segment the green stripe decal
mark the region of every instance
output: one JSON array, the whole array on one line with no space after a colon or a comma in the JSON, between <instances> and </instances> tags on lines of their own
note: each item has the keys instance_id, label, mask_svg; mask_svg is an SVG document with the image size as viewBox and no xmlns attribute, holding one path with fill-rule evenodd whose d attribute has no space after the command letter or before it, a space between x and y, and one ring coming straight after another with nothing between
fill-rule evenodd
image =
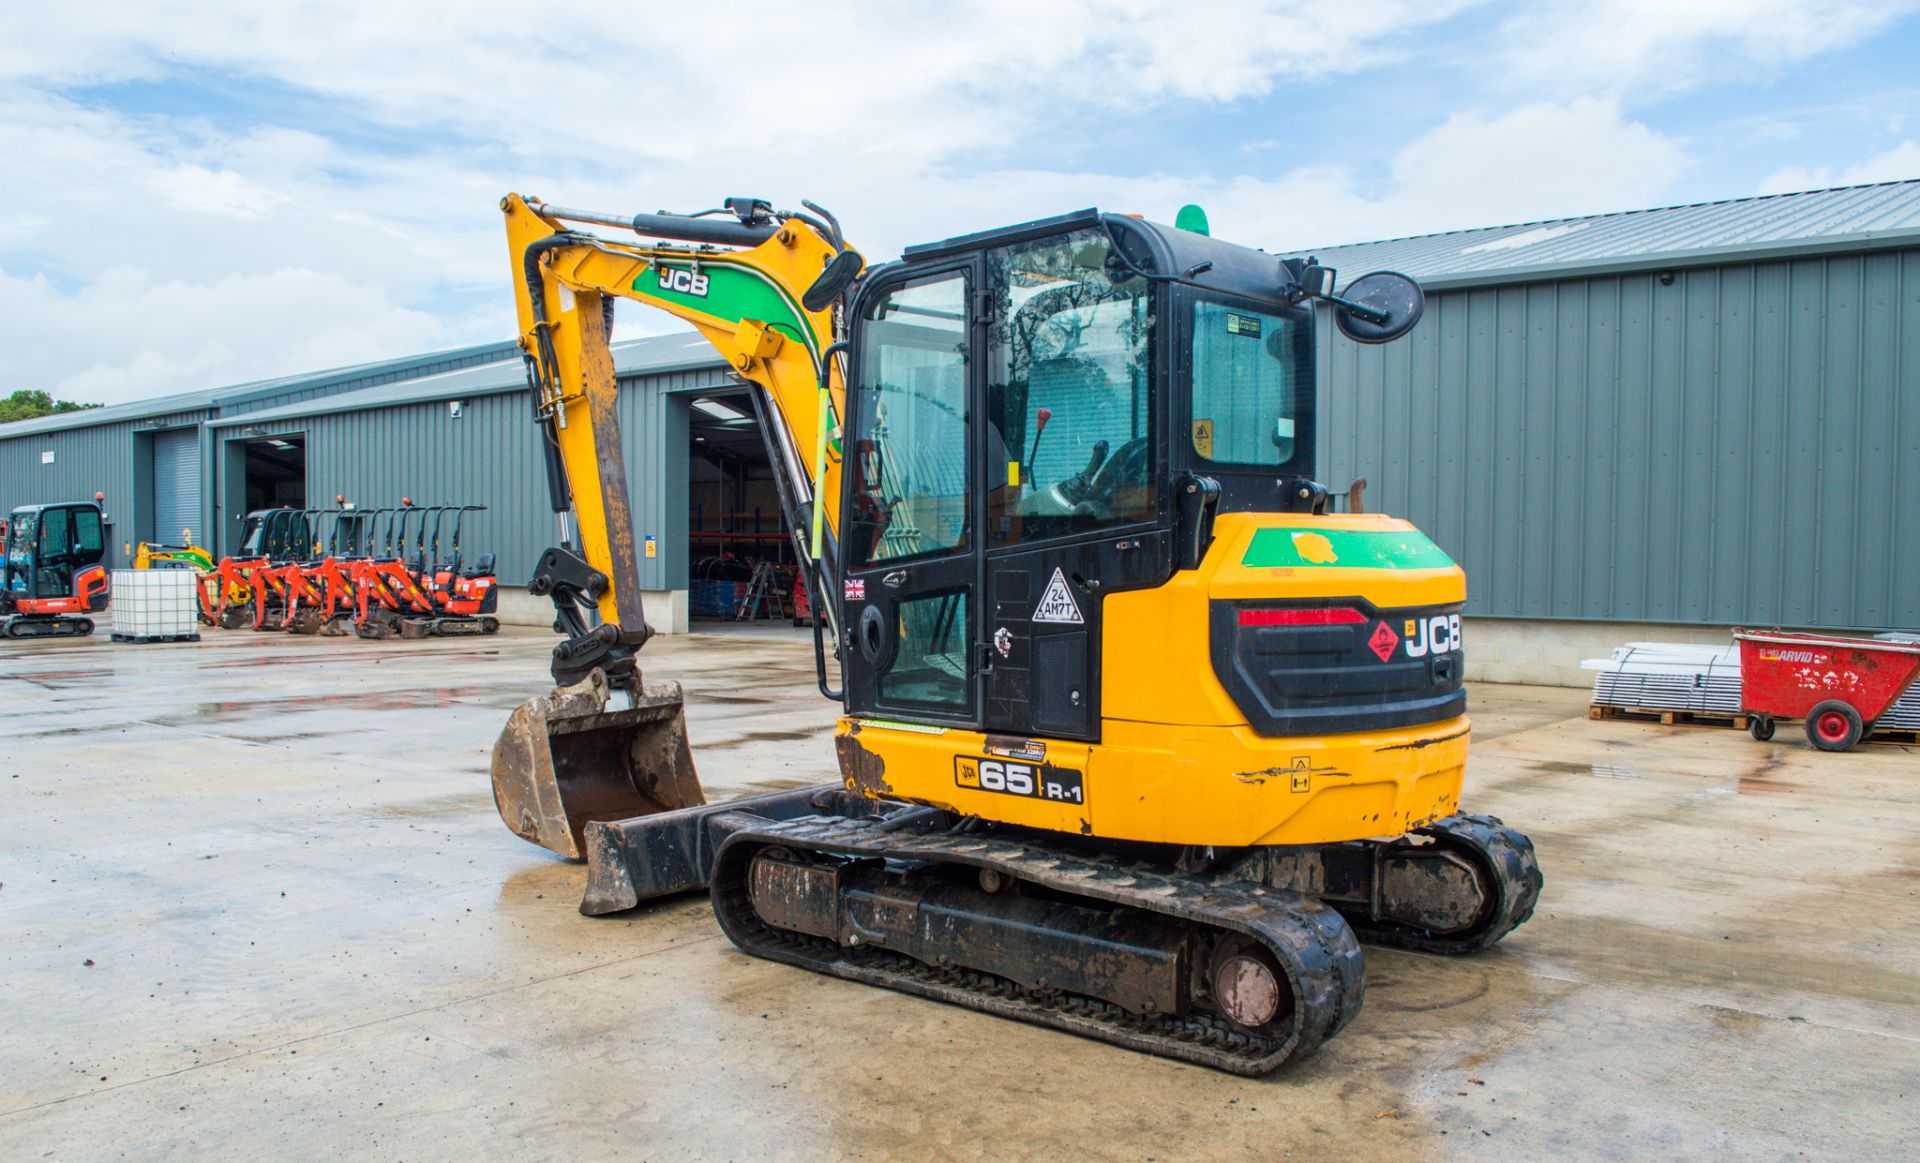
<instances>
[{"instance_id":1,"label":"green stripe decal","mask_svg":"<svg viewBox=\"0 0 1920 1163\"><path fill-rule=\"evenodd\" d=\"M787 298L774 286L753 271L714 262L701 263L700 272L706 279L704 295L695 295L680 289L660 285L659 277L663 269L670 272L688 270L687 264L669 263L650 265L633 283L634 291L659 300L678 304L727 321L758 320L812 351L812 335Z\"/></svg>"},{"instance_id":2,"label":"green stripe decal","mask_svg":"<svg viewBox=\"0 0 1920 1163\"><path fill-rule=\"evenodd\" d=\"M1405 570L1447 568L1455 563L1422 533L1411 531L1314 530L1294 528L1265 528L1257 530L1240 564L1255 568L1334 566L1349 568L1400 569Z\"/></svg>"}]
</instances>

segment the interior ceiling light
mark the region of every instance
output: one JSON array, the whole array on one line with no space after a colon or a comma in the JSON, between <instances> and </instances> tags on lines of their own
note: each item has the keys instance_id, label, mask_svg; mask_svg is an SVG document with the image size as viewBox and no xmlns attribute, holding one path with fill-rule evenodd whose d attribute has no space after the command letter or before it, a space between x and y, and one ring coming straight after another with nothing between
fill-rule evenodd
<instances>
[{"instance_id":1,"label":"interior ceiling light","mask_svg":"<svg viewBox=\"0 0 1920 1163\"><path fill-rule=\"evenodd\" d=\"M742 422L750 419L747 415L723 403L707 399L700 399L693 402L693 407L719 420L730 422Z\"/></svg>"},{"instance_id":2,"label":"interior ceiling light","mask_svg":"<svg viewBox=\"0 0 1920 1163\"><path fill-rule=\"evenodd\" d=\"M265 442L274 449L285 450L295 447L287 441L277 439L270 439Z\"/></svg>"}]
</instances>

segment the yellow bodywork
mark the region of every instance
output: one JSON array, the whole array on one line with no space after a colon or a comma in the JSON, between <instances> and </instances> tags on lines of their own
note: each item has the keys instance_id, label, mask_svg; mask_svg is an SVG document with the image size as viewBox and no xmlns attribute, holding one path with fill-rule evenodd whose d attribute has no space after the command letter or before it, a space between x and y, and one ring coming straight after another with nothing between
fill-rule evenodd
<instances>
[{"instance_id":1,"label":"yellow bodywork","mask_svg":"<svg viewBox=\"0 0 1920 1163\"><path fill-rule=\"evenodd\" d=\"M1144 842L1223 846L1320 843L1399 834L1457 809L1468 748L1467 717L1391 730L1272 738L1257 735L1215 675L1208 645L1210 600L1362 597L1381 609L1458 603L1465 600L1465 578L1460 568L1394 569L1317 564L1309 568L1263 568L1241 564L1255 532L1263 528L1300 529L1308 547L1318 530L1413 531L1407 522L1379 515L1322 516L1230 513L1218 517L1214 541L1199 569L1179 572L1160 588L1111 594L1103 600L1100 743L991 738L975 731L842 717L837 734L848 788L1038 828ZM957 757L1020 758L1044 771L1050 767L1080 772L1083 803L1007 795L968 786Z\"/></svg>"}]
</instances>

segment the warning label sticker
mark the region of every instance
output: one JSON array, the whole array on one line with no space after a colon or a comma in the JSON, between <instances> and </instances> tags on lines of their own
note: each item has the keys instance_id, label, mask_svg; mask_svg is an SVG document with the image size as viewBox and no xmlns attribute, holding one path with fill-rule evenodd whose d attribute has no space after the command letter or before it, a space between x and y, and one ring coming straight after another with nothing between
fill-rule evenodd
<instances>
[{"instance_id":1,"label":"warning label sticker","mask_svg":"<svg viewBox=\"0 0 1920 1163\"><path fill-rule=\"evenodd\" d=\"M1208 419L1197 419L1192 422L1192 439L1195 450L1203 457L1213 459L1213 420Z\"/></svg>"},{"instance_id":2,"label":"warning label sticker","mask_svg":"<svg viewBox=\"0 0 1920 1163\"><path fill-rule=\"evenodd\" d=\"M1049 583L1033 613L1031 620L1036 623L1084 624L1084 620L1061 568L1056 566Z\"/></svg>"}]
</instances>

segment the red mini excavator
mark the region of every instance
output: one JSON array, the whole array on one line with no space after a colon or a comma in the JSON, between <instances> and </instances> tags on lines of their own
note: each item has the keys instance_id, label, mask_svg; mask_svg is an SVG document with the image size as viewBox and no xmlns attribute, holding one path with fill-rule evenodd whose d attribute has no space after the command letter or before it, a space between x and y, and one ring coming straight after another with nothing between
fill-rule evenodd
<instances>
[{"instance_id":1,"label":"red mini excavator","mask_svg":"<svg viewBox=\"0 0 1920 1163\"><path fill-rule=\"evenodd\" d=\"M95 501L18 507L0 529L0 630L7 638L87 636L94 631L94 621L85 615L107 608L110 586L105 564L105 542L101 509Z\"/></svg>"}]
</instances>

